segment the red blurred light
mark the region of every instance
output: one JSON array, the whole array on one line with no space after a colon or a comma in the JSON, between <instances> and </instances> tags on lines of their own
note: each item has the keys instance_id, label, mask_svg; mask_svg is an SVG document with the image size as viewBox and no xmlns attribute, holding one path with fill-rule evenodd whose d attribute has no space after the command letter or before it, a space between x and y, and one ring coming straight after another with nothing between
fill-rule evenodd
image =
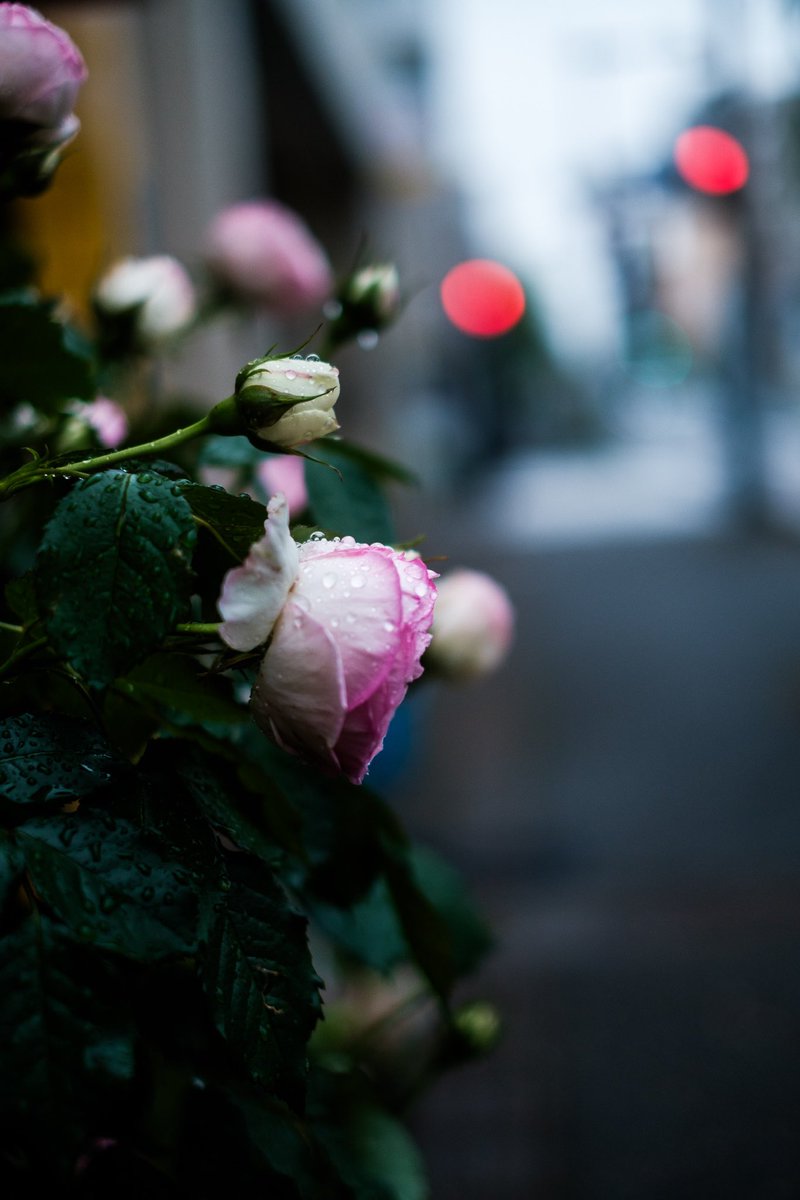
<instances>
[{"instance_id":1,"label":"red blurred light","mask_svg":"<svg viewBox=\"0 0 800 1200\"><path fill-rule=\"evenodd\" d=\"M686 183L700 192L718 195L729 194L742 188L749 177L749 164L747 154L742 146L734 137L722 130L711 126L697 126L686 130L677 138L674 150L674 160L678 171Z\"/></svg>"},{"instance_id":2,"label":"red blurred light","mask_svg":"<svg viewBox=\"0 0 800 1200\"><path fill-rule=\"evenodd\" d=\"M488 338L498 336L510 330L521 318L525 310L525 295L521 283L511 270L493 260L475 259L463 262L451 269L441 282L440 295L444 311L452 323L463 332L472 336Z\"/></svg>"}]
</instances>

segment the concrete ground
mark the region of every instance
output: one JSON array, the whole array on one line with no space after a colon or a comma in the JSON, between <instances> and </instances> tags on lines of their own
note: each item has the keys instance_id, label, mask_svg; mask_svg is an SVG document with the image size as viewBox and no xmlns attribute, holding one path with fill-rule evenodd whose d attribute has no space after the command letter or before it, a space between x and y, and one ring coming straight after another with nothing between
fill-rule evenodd
<instances>
[{"instance_id":1,"label":"concrete ground","mask_svg":"<svg viewBox=\"0 0 800 1200\"><path fill-rule=\"evenodd\" d=\"M534 462L495 470L475 489L426 506L424 495L400 505L403 532L426 531L425 552L488 571L506 585L519 616L511 657L494 677L458 688L426 683L405 702L415 751L394 770L374 776L414 833L459 865L498 939L481 975L465 983L463 998L486 997L502 1012L506 1035L492 1056L443 1078L416 1108L415 1129L428 1161L435 1200L712 1200L786 1200L800 1196L800 704L800 542L790 527L745 537L721 522L717 494L688 513L667 497L661 511L677 519L636 521L636 492L630 489L626 520L598 520L603 484L583 476L584 529L577 510L568 535L541 515L555 494ZM499 534L497 497L515 505L516 527ZM538 499L525 526L526 485Z\"/></svg>"}]
</instances>

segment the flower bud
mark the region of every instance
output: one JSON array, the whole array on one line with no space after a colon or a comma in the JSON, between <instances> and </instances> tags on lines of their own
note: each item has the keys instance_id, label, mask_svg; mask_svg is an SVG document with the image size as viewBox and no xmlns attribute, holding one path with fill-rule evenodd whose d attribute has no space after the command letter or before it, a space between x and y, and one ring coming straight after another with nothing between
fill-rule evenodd
<instances>
[{"instance_id":1,"label":"flower bud","mask_svg":"<svg viewBox=\"0 0 800 1200\"><path fill-rule=\"evenodd\" d=\"M308 503L308 495L305 480L305 464L301 457L288 454L264 456L255 468L256 480L268 498L281 492L286 498L290 518L294 518L305 509Z\"/></svg>"},{"instance_id":2,"label":"flower bud","mask_svg":"<svg viewBox=\"0 0 800 1200\"><path fill-rule=\"evenodd\" d=\"M506 656L512 640L515 616L511 602L504 588L486 573L461 568L440 580L432 630L432 640L426 656L426 666L439 675L456 682L471 680L485 675L497 668Z\"/></svg>"},{"instance_id":3,"label":"flower bud","mask_svg":"<svg viewBox=\"0 0 800 1200\"><path fill-rule=\"evenodd\" d=\"M0 193L5 197L36 194L46 186L61 158L64 148L78 132L79 121L72 111L79 89L87 77L87 70L80 52L66 33L26 5L0 3Z\"/></svg>"},{"instance_id":4,"label":"flower bud","mask_svg":"<svg viewBox=\"0 0 800 1200\"><path fill-rule=\"evenodd\" d=\"M194 317L196 310L196 298L193 284L185 268L173 256L162 255L139 258L128 257L118 260L101 279L94 292L93 301L108 353L155 350L186 329Z\"/></svg>"},{"instance_id":5,"label":"flower bud","mask_svg":"<svg viewBox=\"0 0 800 1200\"><path fill-rule=\"evenodd\" d=\"M292 449L336 431L339 427L333 410L340 391L337 368L310 355L307 360L300 357L255 360L240 372L236 382L235 401L239 418L248 436L262 447L280 450Z\"/></svg>"},{"instance_id":6,"label":"flower bud","mask_svg":"<svg viewBox=\"0 0 800 1200\"><path fill-rule=\"evenodd\" d=\"M395 264L388 263L368 265L355 272L347 283L343 292L343 299L348 303L362 308L373 317L369 327L376 328L385 324L396 315L400 302L399 276Z\"/></svg>"},{"instance_id":7,"label":"flower bud","mask_svg":"<svg viewBox=\"0 0 800 1200\"><path fill-rule=\"evenodd\" d=\"M207 229L205 256L207 264L220 289L234 300L258 305L287 314L303 313L318 308L330 293L333 285L331 269L324 250L298 215L275 201L253 201L230 206L217 214Z\"/></svg>"},{"instance_id":8,"label":"flower bud","mask_svg":"<svg viewBox=\"0 0 800 1200\"><path fill-rule=\"evenodd\" d=\"M338 346L356 338L365 346L371 346L376 341L378 332L392 322L398 314L401 301L398 272L393 263L367 265L357 270L341 284L337 293L326 305L323 312L330 322L328 336L331 345Z\"/></svg>"}]
</instances>

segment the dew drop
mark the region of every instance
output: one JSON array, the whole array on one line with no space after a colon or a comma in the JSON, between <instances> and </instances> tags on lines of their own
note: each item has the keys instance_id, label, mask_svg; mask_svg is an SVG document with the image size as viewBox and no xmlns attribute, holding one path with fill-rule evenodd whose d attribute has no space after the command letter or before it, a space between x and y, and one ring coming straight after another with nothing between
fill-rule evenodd
<instances>
[{"instance_id":1,"label":"dew drop","mask_svg":"<svg viewBox=\"0 0 800 1200\"><path fill-rule=\"evenodd\" d=\"M297 372L290 370L285 371L285 376L287 380L293 380L297 378Z\"/></svg>"},{"instance_id":2,"label":"dew drop","mask_svg":"<svg viewBox=\"0 0 800 1200\"><path fill-rule=\"evenodd\" d=\"M336 574L332 573L328 573L322 577L322 586L327 589L333 588L337 580Z\"/></svg>"},{"instance_id":3,"label":"dew drop","mask_svg":"<svg viewBox=\"0 0 800 1200\"><path fill-rule=\"evenodd\" d=\"M394 623L390 621L386 621L383 627L386 632L394 632L396 627Z\"/></svg>"},{"instance_id":4,"label":"dew drop","mask_svg":"<svg viewBox=\"0 0 800 1200\"><path fill-rule=\"evenodd\" d=\"M336 629L339 625L339 620L334 617L330 619L330 626Z\"/></svg>"},{"instance_id":5,"label":"dew drop","mask_svg":"<svg viewBox=\"0 0 800 1200\"><path fill-rule=\"evenodd\" d=\"M321 362L320 356L314 353L310 353L312 354L308 354L306 360L309 362Z\"/></svg>"},{"instance_id":6,"label":"dew drop","mask_svg":"<svg viewBox=\"0 0 800 1200\"><path fill-rule=\"evenodd\" d=\"M357 575L352 578L351 583L353 588L359 589L364 587L366 582L362 575Z\"/></svg>"},{"instance_id":7,"label":"dew drop","mask_svg":"<svg viewBox=\"0 0 800 1200\"><path fill-rule=\"evenodd\" d=\"M300 353L296 353L291 356L292 360L298 360L302 361L304 356Z\"/></svg>"}]
</instances>

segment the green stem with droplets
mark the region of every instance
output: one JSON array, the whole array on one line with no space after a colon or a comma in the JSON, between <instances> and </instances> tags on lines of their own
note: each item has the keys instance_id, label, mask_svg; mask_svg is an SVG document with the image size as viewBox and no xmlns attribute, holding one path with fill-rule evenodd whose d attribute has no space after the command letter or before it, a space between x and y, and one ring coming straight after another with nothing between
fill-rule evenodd
<instances>
[{"instance_id":1,"label":"green stem with droplets","mask_svg":"<svg viewBox=\"0 0 800 1200\"><path fill-rule=\"evenodd\" d=\"M235 435L241 432L237 415L234 395L230 396L216 405L212 410L195 423L148 442L54 467L45 463L35 462L27 465L0 482L0 500L42 479L60 476L84 476L90 473L130 459L162 453L209 432L224 435Z\"/></svg>"}]
</instances>

